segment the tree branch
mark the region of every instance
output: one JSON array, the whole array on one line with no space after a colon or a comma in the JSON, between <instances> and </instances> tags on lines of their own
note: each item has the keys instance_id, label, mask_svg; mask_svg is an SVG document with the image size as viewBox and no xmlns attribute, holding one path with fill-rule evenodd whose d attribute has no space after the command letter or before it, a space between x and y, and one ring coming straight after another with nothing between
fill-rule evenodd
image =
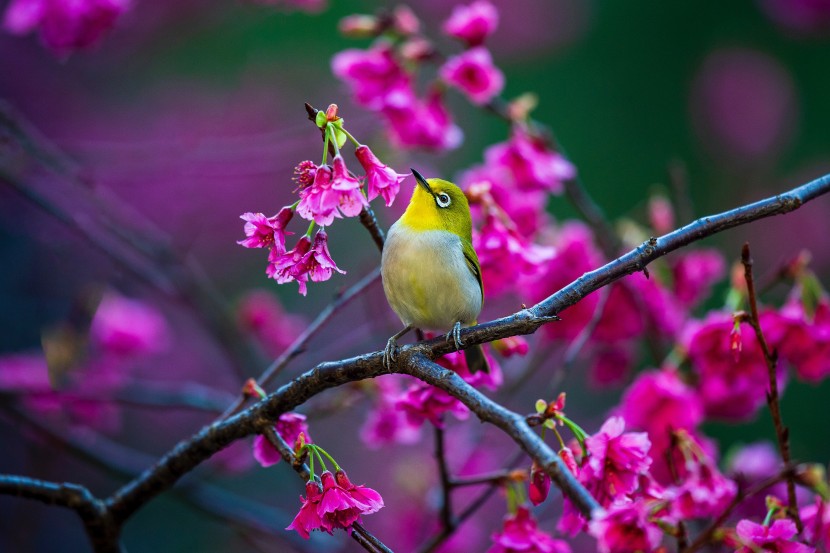
<instances>
[{"instance_id":1,"label":"tree branch","mask_svg":"<svg viewBox=\"0 0 830 553\"><path fill-rule=\"evenodd\" d=\"M741 260L744 267L744 275L747 287L747 293L750 310L748 321L752 327L761 348L768 369L769 379L769 390L766 398L773 422L777 440L783 463L787 466L791 463L789 436L789 429L784 425L781 411L777 377L777 353L771 350L761 328L752 268L753 262L748 241L742 248ZM791 470L787 478L787 489L788 501L787 514L795 523L800 534L803 530L803 524L799 514L796 496L794 474Z\"/></svg>"}]
</instances>

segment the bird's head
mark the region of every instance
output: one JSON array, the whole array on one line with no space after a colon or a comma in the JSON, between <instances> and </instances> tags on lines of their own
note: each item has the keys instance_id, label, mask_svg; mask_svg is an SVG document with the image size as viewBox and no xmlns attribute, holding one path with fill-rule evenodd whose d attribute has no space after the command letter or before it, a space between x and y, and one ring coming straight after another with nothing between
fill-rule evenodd
<instances>
[{"instance_id":1,"label":"bird's head","mask_svg":"<svg viewBox=\"0 0 830 553\"><path fill-rule=\"evenodd\" d=\"M417 171L413 169L412 172L417 183L406 211L402 219L406 225L415 230L446 230L454 233L466 239L471 241L471 219L468 201L462 190L456 185L448 181L436 178L426 179Z\"/></svg>"}]
</instances>

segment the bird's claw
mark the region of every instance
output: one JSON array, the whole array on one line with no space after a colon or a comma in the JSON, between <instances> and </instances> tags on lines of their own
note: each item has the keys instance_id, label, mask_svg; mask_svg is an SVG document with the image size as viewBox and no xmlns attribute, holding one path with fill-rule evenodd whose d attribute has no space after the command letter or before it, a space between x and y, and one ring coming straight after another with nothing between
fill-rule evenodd
<instances>
[{"instance_id":1,"label":"bird's claw","mask_svg":"<svg viewBox=\"0 0 830 553\"><path fill-rule=\"evenodd\" d=\"M461 322L456 322L451 331L447 333L446 338L449 342L451 339L454 344L457 351L461 349L464 345L460 338L461 326Z\"/></svg>"},{"instance_id":2,"label":"bird's claw","mask_svg":"<svg viewBox=\"0 0 830 553\"><path fill-rule=\"evenodd\" d=\"M397 340L393 337L388 340L385 348L383 354L383 364L386 369L390 369L393 362L394 362L397 355Z\"/></svg>"}]
</instances>

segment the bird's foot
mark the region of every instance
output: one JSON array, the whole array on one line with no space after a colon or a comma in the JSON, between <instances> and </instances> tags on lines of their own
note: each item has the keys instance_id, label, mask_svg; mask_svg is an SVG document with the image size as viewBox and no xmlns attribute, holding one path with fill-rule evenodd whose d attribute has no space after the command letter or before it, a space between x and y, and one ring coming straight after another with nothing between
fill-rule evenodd
<instances>
[{"instance_id":1,"label":"bird's foot","mask_svg":"<svg viewBox=\"0 0 830 553\"><path fill-rule=\"evenodd\" d=\"M386 369L390 369L392 364L397 356L397 342L395 337L391 337L387 342L386 346L383 353L383 364Z\"/></svg>"},{"instance_id":2,"label":"bird's foot","mask_svg":"<svg viewBox=\"0 0 830 553\"><path fill-rule=\"evenodd\" d=\"M461 326L461 322L456 322L451 331L447 333L446 338L449 342L451 339L454 344L457 351L461 349L464 345L460 338Z\"/></svg>"}]
</instances>

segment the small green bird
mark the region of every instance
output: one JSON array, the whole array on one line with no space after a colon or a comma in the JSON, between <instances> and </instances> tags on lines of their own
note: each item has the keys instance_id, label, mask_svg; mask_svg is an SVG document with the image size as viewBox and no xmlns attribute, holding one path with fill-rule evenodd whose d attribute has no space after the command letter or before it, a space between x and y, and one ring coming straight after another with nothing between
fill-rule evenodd
<instances>
[{"instance_id":1,"label":"small green bird","mask_svg":"<svg viewBox=\"0 0 830 553\"><path fill-rule=\"evenodd\" d=\"M439 179L427 179L412 169L417 184L405 213L389 230L382 254L381 269L384 291L389 304L406 327L388 340L384 353L384 365L389 366L395 359L398 339L413 328L443 331L450 328L447 338L453 340L457 349L461 349L460 327L474 325L483 305L483 288L480 264L472 245L472 225L469 204L462 190L453 183ZM482 371L489 372L489 366L479 345L464 350L470 372Z\"/></svg>"}]
</instances>

